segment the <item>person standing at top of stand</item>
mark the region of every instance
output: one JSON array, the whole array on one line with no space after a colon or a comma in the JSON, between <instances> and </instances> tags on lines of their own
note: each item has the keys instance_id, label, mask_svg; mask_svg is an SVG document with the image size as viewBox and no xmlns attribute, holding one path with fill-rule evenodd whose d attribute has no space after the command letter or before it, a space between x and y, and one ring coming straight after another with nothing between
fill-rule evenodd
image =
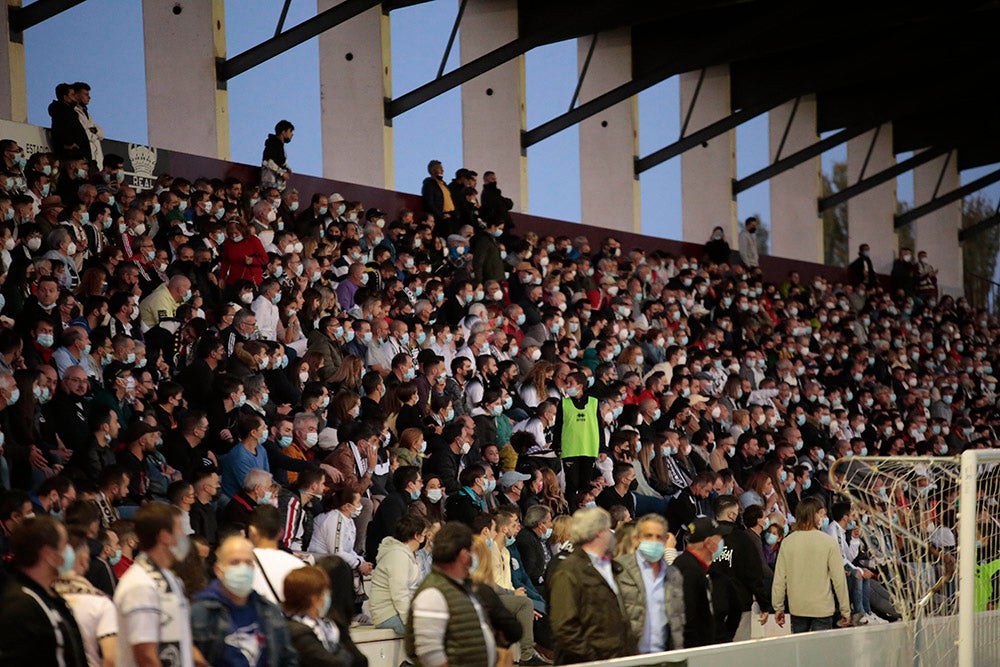
<instances>
[{"instance_id":1,"label":"person standing at top of stand","mask_svg":"<svg viewBox=\"0 0 1000 667\"><path fill-rule=\"evenodd\" d=\"M294 133L294 126L287 120L282 120L277 123L273 134L269 134L265 142L262 159L261 183L262 187L273 187L283 192L293 171L288 167L284 146L291 141Z\"/></svg>"}]
</instances>

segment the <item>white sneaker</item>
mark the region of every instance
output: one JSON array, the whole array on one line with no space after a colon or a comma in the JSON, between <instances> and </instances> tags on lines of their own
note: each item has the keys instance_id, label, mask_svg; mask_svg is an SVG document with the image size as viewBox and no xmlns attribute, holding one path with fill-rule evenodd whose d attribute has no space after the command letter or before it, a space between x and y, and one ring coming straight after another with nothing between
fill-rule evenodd
<instances>
[{"instance_id":1,"label":"white sneaker","mask_svg":"<svg viewBox=\"0 0 1000 667\"><path fill-rule=\"evenodd\" d=\"M864 617L868 623L868 624L873 625L878 624L882 624L885 622L881 618L872 613L868 613Z\"/></svg>"}]
</instances>

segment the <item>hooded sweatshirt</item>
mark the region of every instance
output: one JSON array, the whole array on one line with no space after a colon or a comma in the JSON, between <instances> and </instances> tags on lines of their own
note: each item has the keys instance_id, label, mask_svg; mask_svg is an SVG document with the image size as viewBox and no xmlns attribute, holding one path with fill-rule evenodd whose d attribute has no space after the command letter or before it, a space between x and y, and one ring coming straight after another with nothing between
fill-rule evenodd
<instances>
[{"instance_id":1,"label":"hooded sweatshirt","mask_svg":"<svg viewBox=\"0 0 1000 667\"><path fill-rule=\"evenodd\" d=\"M398 615L405 624L413 595L422 579L422 574L414 553L407 544L392 537L387 537L380 543L372 576L371 593L369 602L372 620L376 625Z\"/></svg>"}]
</instances>

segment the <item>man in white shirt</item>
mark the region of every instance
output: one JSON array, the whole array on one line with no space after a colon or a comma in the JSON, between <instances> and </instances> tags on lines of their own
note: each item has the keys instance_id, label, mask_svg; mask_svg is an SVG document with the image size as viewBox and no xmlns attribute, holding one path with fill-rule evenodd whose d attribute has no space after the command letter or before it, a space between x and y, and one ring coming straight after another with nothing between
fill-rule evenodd
<instances>
[{"instance_id":1,"label":"man in white shirt","mask_svg":"<svg viewBox=\"0 0 1000 667\"><path fill-rule=\"evenodd\" d=\"M261 339L272 341L277 341L277 332L279 321L279 310L277 305L281 298L281 288L279 282L275 279L268 279L261 283L259 295L252 303L251 308L256 316L256 320Z\"/></svg>"},{"instance_id":2,"label":"man in white shirt","mask_svg":"<svg viewBox=\"0 0 1000 667\"><path fill-rule=\"evenodd\" d=\"M284 579L290 571L303 567L307 564L299 558L278 548L278 542L282 532L282 521L280 512L271 505L258 505L251 515L248 530L249 537L254 546L254 576L253 587L256 592L273 603L280 605L284 600Z\"/></svg>"},{"instance_id":3,"label":"man in white shirt","mask_svg":"<svg viewBox=\"0 0 1000 667\"><path fill-rule=\"evenodd\" d=\"M850 553L849 536L856 526L856 518L849 503L835 503L831 509L831 520L824 530L829 535L833 537L837 542L842 555L851 603L854 623L858 625L881 623L883 621L872 614L870 607L870 581L874 575L870 570L854 565Z\"/></svg>"},{"instance_id":4,"label":"man in white shirt","mask_svg":"<svg viewBox=\"0 0 1000 667\"><path fill-rule=\"evenodd\" d=\"M190 549L190 542L182 527L180 510L173 506L155 502L143 506L134 517L135 530L141 552L120 580L113 599L118 610L119 646L116 657L116 667L134 667L159 663L163 667L200 667L208 663L192 644L190 609L182 584L169 569L174 563L185 559Z\"/></svg>"}]
</instances>

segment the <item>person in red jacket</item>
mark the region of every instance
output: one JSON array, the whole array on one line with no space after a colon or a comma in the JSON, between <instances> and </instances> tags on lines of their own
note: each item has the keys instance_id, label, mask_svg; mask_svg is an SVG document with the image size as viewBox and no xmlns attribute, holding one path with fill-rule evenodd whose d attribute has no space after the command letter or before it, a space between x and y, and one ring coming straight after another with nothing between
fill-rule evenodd
<instances>
[{"instance_id":1,"label":"person in red jacket","mask_svg":"<svg viewBox=\"0 0 1000 667\"><path fill-rule=\"evenodd\" d=\"M231 285L240 280L248 280L258 287L263 280L262 269L268 264L268 257L261 242L256 235L251 235L246 225L241 222L232 222L227 227L227 238L221 247L220 268L220 283L224 285Z\"/></svg>"}]
</instances>

